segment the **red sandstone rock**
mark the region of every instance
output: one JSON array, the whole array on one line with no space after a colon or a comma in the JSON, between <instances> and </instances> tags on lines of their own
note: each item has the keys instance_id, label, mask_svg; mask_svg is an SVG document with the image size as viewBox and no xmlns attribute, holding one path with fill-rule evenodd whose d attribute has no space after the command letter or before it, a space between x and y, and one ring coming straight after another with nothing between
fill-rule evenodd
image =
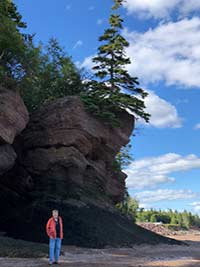
<instances>
[{"instance_id":1,"label":"red sandstone rock","mask_svg":"<svg viewBox=\"0 0 200 267\"><path fill-rule=\"evenodd\" d=\"M5 143L12 144L16 135L17 135L24 129L28 122L29 118L28 112L21 98L18 93L0 88L0 143Z\"/></svg>"},{"instance_id":2,"label":"red sandstone rock","mask_svg":"<svg viewBox=\"0 0 200 267\"><path fill-rule=\"evenodd\" d=\"M22 163L31 174L41 176L41 180L37 178L39 188L42 189L41 181L46 176L52 183L57 184L56 179L62 179L62 194L73 189L68 185L77 184L81 185L79 189L75 188L75 191L83 190L82 197L87 194L87 197L93 195L93 197L99 194L103 196L107 195L114 203L118 202L122 199L124 192L126 175L118 171L113 170L113 162L118 151L129 142L129 138L132 132L134 124L134 117L124 111L119 114L119 119L122 127L114 128L97 119L87 112L79 97L72 97L65 97L43 107L32 115L27 128L23 133L21 141L24 147L24 150ZM60 188L56 194L61 194ZM47 190L44 185L43 191Z\"/></svg>"}]
</instances>

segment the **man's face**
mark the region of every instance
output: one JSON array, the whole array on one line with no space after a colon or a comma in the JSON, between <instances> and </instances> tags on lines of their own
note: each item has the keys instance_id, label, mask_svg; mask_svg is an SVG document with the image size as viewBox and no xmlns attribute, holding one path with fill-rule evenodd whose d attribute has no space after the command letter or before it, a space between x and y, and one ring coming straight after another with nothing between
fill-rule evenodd
<instances>
[{"instance_id":1,"label":"man's face","mask_svg":"<svg viewBox=\"0 0 200 267\"><path fill-rule=\"evenodd\" d=\"M55 220L56 219L58 218L58 211L53 211L52 214Z\"/></svg>"}]
</instances>

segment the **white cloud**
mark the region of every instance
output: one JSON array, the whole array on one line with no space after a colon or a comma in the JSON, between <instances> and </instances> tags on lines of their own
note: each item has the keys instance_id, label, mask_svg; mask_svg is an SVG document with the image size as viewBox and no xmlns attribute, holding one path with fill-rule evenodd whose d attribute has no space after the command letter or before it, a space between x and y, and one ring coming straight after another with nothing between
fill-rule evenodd
<instances>
[{"instance_id":1,"label":"white cloud","mask_svg":"<svg viewBox=\"0 0 200 267\"><path fill-rule=\"evenodd\" d=\"M80 40L79 40L74 44L73 49L77 49L75 48L82 46L83 44L84 43Z\"/></svg>"},{"instance_id":2,"label":"white cloud","mask_svg":"<svg viewBox=\"0 0 200 267\"><path fill-rule=\"evenodd\" d=\"M128 168L124 171L128 176L126 181L128 188L141 189L147 187L154 187L158 185L164 183L173 182L176 180L172 177L168 175L175 172L185 171L197 168L200 168L200 158L193 154L188 155L184 157L178 154L173 153L169 153L156 157L151 157L138 160L131 163Z\"/></svg>"},{"instance_id":3,"label":"white cloud","mask_svg":"<svg viewBox=\"0 0 200 267\"><path fill-rule=\"evenodd\" d=\"M196 212L200 212L200 201L195 201L197 202L194 202L190 204L193 208L194 211Z\"/></svg>"},{"instance_id":4,"label":"white cloud","mask_svg":"<svg viewBox=\"0 0 200 267\"><path fill-rule=\"evenodd\" d=\"M170 201L184 199L191 199L195 198L199 196L198 194L193 192L190 190L182 190L164 189L159 189L157 190L151 190L139 192L134 195L134 197L143 203L143 206L145 206L145 204L154 202L163 201Z\"/></svg>"},{"instance_id":5,"label":"white cloud","mask_svg":"<svg viewBox=\"0 0 200 267\"><path fill-rule=\"evenodd\" d=\"M127 54L131 59L132 63L128 67L129 72L134 76L138 76L140 80L147 83L151 82L153 83L163 81L168 85L177 85L188 88L193 87L200 87L200 18L195 17L191 19L186 19L176 22L172 22L160 25L154 29L150 29L144 33L130 32L126 29L124 32L125 37L129 40L130 44L129 48L127 50Z\"/></svg>"},{"instance_id":6,"label":"white cloud","mask_svg":"<svg viewBox=\"0 0 200 267\"><path fill-rule=\"evenodd\" d=\"M95 56L93 55L94 56L89 56L84 59L84 60L80 65L81 68L84 68L88 70L92 70L92 68L94 65L92 61L92 58Z\"/></svg>"},{"instance_id":7,"label":"white cloud","mask_svg":"<svg viewBox=\"0 0 200 267\"><path fill-rule=\"evenodd\" d=\"M194 0L181 0L185 3L184 4L180 6L180 10L182 15L186 15L190 13L191 12L198 12L200 9L200 1Z\"/></svg>"},{"instance_id":8,"label":"white cloud","mask_svg":"<svg viewBox=\"0 0 200 267\"><path fill-rule=\"evenodd\" d=\"M170 103L157 95L152 91L150 90L145 90L147 91L149 95L145 98L145 102L146 110L150 115L151 113L150 123L148 124L141 120L138 122L143 123L148 126L148 125L151 126L159 128L178 128L182 126L182 118L180 118L177 111L175 106L174 106ZM91 57L86 57L83 62L80 66L81 68L92 69L93 65L92 60L93 56L89 56Z\"/></svg>"},{"instance_id":9,"label":"white cloud","mask_svg":"<svg viewBox=\"0 0 200 267\"><path fill-rule=\"evenodd\" d=\"M200 130L200 123L199 123L195 125L194 128L196 130Z\"/></svg>"},{"instance_id":10,"label":"white cloud","mask_svg":"<svg viewBox=\"0 0 200 267\"><path fill-rule=\"evenodd\" d=\"M169 18L172 12L174 11L180 16L184 16L197 11L200 9L200 1L196 0L144 0L126 0L124 4L125 8L127 8L129 14L134 14L138 15L143 18L148 18L153 17L157 19Z\"/></svg>"},{"instance_id":11,"label":"white cloud","mask_svg":"<svg viewBox=\"0 0 200 267\"><path fill-rule=\"evenodd\" d=\"M145 208L143 209L147 210L154 207L152 207L152 206L147 203L143 203L139 202L139 208ZM133 197L135 197L134 195ZM138 198L138 200L139 200L139 199Z\"/></svg>"},{"instance_id":12,"label":"white cloud","mask_svg":"<svg viewBox=\"0 0 200 267\"><path fill-rule=\"evenodd\" d=\"M151 113L150 123L149 125L159 128L178 128L182 126L182 120L179 116L175 106L165 100L161 98L152 91L148 91L149 95L147 96L145 100L146 110L150 115Z\"/></svg>"},{"instance_id":13,"label":"white cloud","mask_svg":"<svg viewBox=\"0 0 200 267\"><path fill-rule=\"evenodd\" d=\"M200 39L200 18L195 17L191 19L185 19L178 22L172 22L158 26L154 29L149 29L146 33L130 32L126 29L123 33L130 43L129 47L127 50L127 54L130 58L132 62L128 67L129 72L134 76L138 76L140 81L146 84L164 81L168 85L177 85L184 88L200 88L200 45L199 47ZM92 56L85 59L82 65L85 67L91 68L92 64L91 60Z\"/></svg>"}]
</instances>

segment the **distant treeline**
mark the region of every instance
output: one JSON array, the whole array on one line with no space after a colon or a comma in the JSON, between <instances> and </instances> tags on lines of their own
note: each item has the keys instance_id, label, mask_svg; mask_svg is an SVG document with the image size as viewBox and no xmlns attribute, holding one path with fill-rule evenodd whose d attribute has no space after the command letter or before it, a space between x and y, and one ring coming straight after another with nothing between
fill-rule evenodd
<instances>
[{"instance_id":1,"label":"distant treeline","mask_svg":"<svg viewBox=\"0 0 200 267\"><path fill-rule=\"evenodd\" d=\"M167 211L157 210L153 209L147 210L141 208L137 210L136 215L136 221L139 222L153 222L153 223L157 222L161 222L165 224L179 225L180 227L185 228L189 228L193 226L198 227L200 227L200 219L199 215L195 214L195 215L185 210L183 212L179 212L176 210L174 211L170 209Z\"/></svg>"},{"instance_id":2,"label":"distant treeline","mask_svg":"<svg viewBox=\"0 0 200 267\"><path fill-rule=\"evenodd\" d=\"M200 218L198 214L192 214L192 213L185 210L183 212L179 212L175 210L170 209L166 211L162 210L149 209L139 208L139 202L137 199L133 198L130 197L127 191L124 197L124 199L121 203L117 204L117 208L124 214L128 216L132 217L135 222L151 222L153 223L160 222L164 224L169 225L177 226L181 228L200 227Z\"/></svg>"}]
</instances>

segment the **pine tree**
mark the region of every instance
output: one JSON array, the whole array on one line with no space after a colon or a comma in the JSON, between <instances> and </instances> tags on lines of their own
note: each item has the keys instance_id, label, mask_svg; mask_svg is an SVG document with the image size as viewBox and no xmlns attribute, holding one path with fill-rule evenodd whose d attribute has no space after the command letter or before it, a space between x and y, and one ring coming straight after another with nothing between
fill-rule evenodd
<instances>
[{"instance_id":1,"label":"pine tree","mask_svg":"<svg viewBox=\"0 0 200 267\"><path fill-rule=\"evenodd\" d=\"M131 63L130 58L127 57L125 51L129 44L128 42L120 33L123 28L123 20L118 13L118 9L122 6L124 0L114 0L114 5L109 20L110 27L106 29L103 35L99 37L99 41L103 43L98 49L98 54L93 59L93 61L96 65L92 68L95 72L96 80L90 81L90 89L87 93L87 97L83 100L89 104L94 114L102 116L107 115L112 121L115 117L115 111L118 111L122 109L128 109L137 116L142 118L148 122L149 120L149 115L144 111L145 107L143 99L148 95L142 88L138 88L139 83L137 77L133 77L127 72L126 66Z\"/></svg>"},{"instance_id":2,"label":"pine tree","mask_svg":"<svg viewBox=\"0 0 200 267\"><path fill-rule=\"evenodd\" d=\"M171 218L170 224L178 224L178 222L176 214L174 213Z\"/></svg>"},{"instance_id":3,"label":"pine tree","mask_svg":"<svg viewBox=\"0 0 200 267\"><path fill-rule=\"evenodd\" d=\"M154 214L152 214L150 218L150 222L154 223L157 222L156 215Z\"/></svg>"}]
</instances>

